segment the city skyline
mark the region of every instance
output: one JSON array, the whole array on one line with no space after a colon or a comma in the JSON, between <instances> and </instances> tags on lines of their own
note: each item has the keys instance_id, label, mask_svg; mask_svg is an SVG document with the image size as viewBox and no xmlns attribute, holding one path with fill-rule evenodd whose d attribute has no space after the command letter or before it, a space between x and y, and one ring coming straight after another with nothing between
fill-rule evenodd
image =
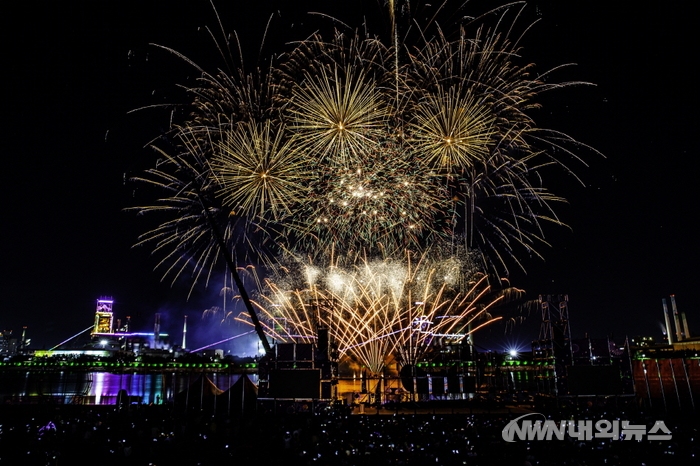
<instances>
[{"instance_id":1,"label":"city skyline","mask_svg":"<svg viewBox=\"0 0 700 466\"><path fill-rule=\"evenodd\" d=\"M199 290L186 302L189 285L162 283L149 249L130 247L144 228L137 218L121 210L132 205L132 186L124 180L150 165L154 155L142 148L162 130L163 121L146 112L127 112L158 100L174 102L177 84L187 80L193 70L174 57L147 44L155 43L178 50L197 60L213 51L192 46L204 42L204 27L216 19L208 2L169 8L114 3L99 7L25 11L11 29L15 49L10 53L11 101L4 126L10 139L9 157L2 183L7 203L0 324L19 333L25 324L35 347L51 347L91 322L97 297L114 296L116 314L131 315L148 328L155 312L168 313L176 328L182 315L193 315L215 305L219 289ZM527 34L522 55L541 71L563 63L579 63L563 71L565 78L596 84L557 91L534 118L540 125L562 131L602 152L606 157L587 157L589 169L576 170L587 186L561 175L558 193L570 200L561 217L572 229L549 231L546 237L553 247L540 250L546 261L526 259L528 274L513 272L511 285L524 288L532 300L539 294L568 294L573 335L659 334L663 319L661 299L675 293L679 308L687 313L692 333L697 316L698 299L694 292L698 247L692 235L692 163L687 163L698 143L690 138L697 95L683 62L695 44L682 11L648 7L633 9L574 2L564 7L552 2L532 2L525 11L539 22ZM216 5L226 30L239 32L243 44L258 44L274 2L259 6L249 23L223 5ZM310 1L303 12L280 9L280 22L321 8ZM538 315L534 311L523 329L537 328ZM272 30L270 40L285 34Z\"/></svg>"}]
</instances>

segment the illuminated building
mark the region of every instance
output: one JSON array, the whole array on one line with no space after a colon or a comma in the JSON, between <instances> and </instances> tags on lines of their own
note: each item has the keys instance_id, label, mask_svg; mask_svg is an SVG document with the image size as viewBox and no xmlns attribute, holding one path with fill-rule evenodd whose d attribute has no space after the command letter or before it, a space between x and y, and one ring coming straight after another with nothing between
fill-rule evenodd
<instances>
[{"instance_id":1,"label":"illuminated building","mask_svg":"<svg viewBox=\"0 0 700 466\"><path fill-rule=\"evenodd\" d=\"M113 334L113 313L112 309L113 303L113 298L99 298L97 302L95 315L94 326L91 334L93 338L102 335Z\"/></svg>"}]
</instances>

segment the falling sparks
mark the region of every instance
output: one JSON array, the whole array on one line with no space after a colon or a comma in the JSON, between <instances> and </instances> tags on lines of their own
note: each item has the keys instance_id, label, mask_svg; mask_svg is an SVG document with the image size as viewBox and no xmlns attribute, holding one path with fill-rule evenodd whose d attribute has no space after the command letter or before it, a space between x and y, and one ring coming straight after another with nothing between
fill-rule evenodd
<instances>
[{"instance_id":1,"label":"falling sparks","mask_svg":"<svg viewBox=\"0 0 700 466\"><path fill-rule=\"evenodd\" d=\"M336 342L340 356L368 368L372 373L380 373L387 363L393 360L414 363L422 358L433 344L440 340L458 343L478 329L502 319L490 314L497 306L520 295L523 291L508 287L497 290L492 289L485 275L477 273L464 273L462 262L453 257L433 261L428 253L413 263L408 253L404 259L366 260L361 259L349 264L334 263L322 268L308 264L301 264L302 269L313 269L313 280L293 285L283 277L267 280L266 291L256 303L268 336L280 342L313 342L319 327L328 328L331 339ZM251 323L243 313L238 319L243 322ZM455 278L459 276L466 280L460 285Z\"/></svg>"}]
</instances>

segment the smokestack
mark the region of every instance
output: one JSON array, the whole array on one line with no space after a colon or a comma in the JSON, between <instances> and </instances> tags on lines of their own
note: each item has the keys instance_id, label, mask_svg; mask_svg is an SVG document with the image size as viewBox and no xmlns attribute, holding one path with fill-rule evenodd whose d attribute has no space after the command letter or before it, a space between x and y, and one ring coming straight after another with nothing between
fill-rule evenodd
<instances>
[{"instance_id":1,"label":"smokestack","mask_svg":"<svg viewBox=\"0 0 700 466\"><path fill-rule=\"evenodd\" d=\"M688 326L685 312L681 312L681 318L683 325L685 334L685 338L687 339L691 338L691 337Z\"/></svg>"},{"instance_id":2,"label":"smokestack","mask_svg":"<svg viewBox=\"0 0 700 466\"><path fill-rule=\"evenodd\" d=\"M155 315L154 334L154 347L155 349L158 345L160 334L160 313L156 313Z\"/></svg>"},{"instance_id":3,"label":"smokestack","mask_svg":"<svg viewBox=\"0 0 700 466\"><path fill-rule=\"evenodd\" d=\"M691 337L688 326L685 312L681 312L680 315L683 327L684 339L688 339ZM672 305L675 311L676 307L675 300L675 295L671 295Z\"/></svg>"},{"instance_id":4,"label":"smokestack","mask_svg":"<svg viewBox=\"0 0 700 466\"><path fill-rule=\"evenodd\" d=\"M186 347L186 343L187 323L187 315L185 315L184 318L183 330L182 341L182 349L184 350Z\"/></svg>"},{"instance_id":5,"label":"smokestack","mask_svg":"<svg viewBox=\"0 0 700 466\"><path fill-rule=\"evenodd\" d=\"M675 295L670 295L672 309L674 317L674 321L676 330L677 340L679 342L683 340L683 334L680 323L679 319L679 315L677 309L675 301Z\"/></svg>"},{"instance_id":6,"label":"smokestack","mask_svg":"<svg viewBox=\"0 0 700 466\"><path fill-rule=\"evenodd\" d=\"M673 343L671 328L670 320L668 310L667 303L665 298L662 298L662 302L664 311L664 315L666 328L666 332L668 343L669 345Z\"/></svg>"}]
</instances>

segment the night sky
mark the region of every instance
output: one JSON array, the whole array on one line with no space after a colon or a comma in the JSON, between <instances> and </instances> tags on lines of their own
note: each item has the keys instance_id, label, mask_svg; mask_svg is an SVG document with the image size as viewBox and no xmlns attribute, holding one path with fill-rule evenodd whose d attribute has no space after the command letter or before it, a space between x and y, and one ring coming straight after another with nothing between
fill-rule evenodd
<instances>
[{"instance_id":1,"label":"night sky","mask_svg":"<svg viewBox=\"0 0 700 466\"><path fill-rule=\"evenodd\" d=\"M205 67L220 65L204 26L216 27L216 18L208 1L137 2L112 0L96 2L10 2L2 7L3 66L3 167L0 171L3 208L0 249L0 327L19 334L25 325L33 348L49 348L91 325L97 297L114 296L116 317L132 316L135 325L150 331L156 311L162 313L165 327L179 339L182 315L190 315L194 325L204 309L221 304L217 289L197 289L188 302L186 283L162 283L149 249L131 247L149 224L122 209L146 201L136 198L128 178L153 165L154 154L143 147L168 127L168 111L129 111L153 104L186 102L175 85L191 83L198 74L183 61L149 44L154 43L174 48ZM700 334L699 247L696 223L699 94L695 69L699 39L695 19L684 2L586 0L530 1L519 27L538 21L525 37L523 56L543 71L561 64L576 64L555 74L553 79L586 81L596 85L571 87L544 96L542 109L533 115L539 126L557 129L602 152L580 151L589 166L571 164L586 186L563 174L553 176L548 184L570 202L558 211L572 229L547 229L547 238L553 247L541 249L546 261L524 258L529 273L512 273L511 282L534 298L539 294L568 294L572 335L621 338L640 334L660 336L663 298L675 293L678 309L686 312L691 331ZM359 26L359 14L379 16L378 0L349 1L329 10L329 1L215 2L225 29L240 36L249 68L253 68L270 12L277 11L262 55L284 50L284 42L302 38L310 27L328 22L306 13L320 10ZM494 346L500 340L527 342L536 335L539 323L537 312L509 334L496 327L483 340ZM459 14L475 14L501 2L469 1Z\"/></svg>"}]
</instances>

